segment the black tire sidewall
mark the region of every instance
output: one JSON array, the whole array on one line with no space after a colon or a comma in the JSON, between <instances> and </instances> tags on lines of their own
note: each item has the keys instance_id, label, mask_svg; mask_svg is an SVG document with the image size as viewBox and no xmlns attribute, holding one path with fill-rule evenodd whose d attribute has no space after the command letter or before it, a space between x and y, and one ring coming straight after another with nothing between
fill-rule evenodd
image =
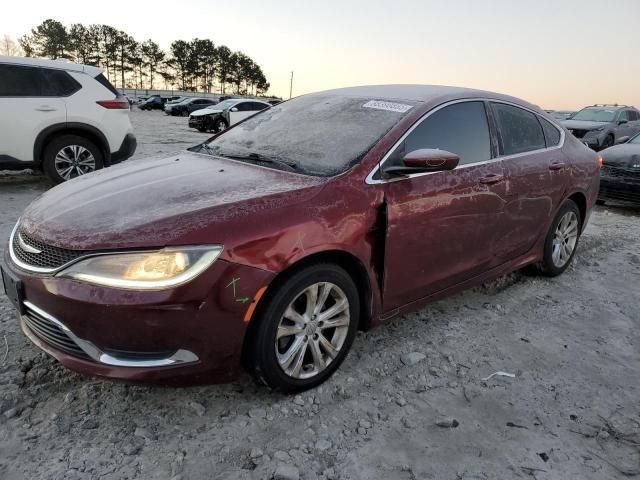
<instances>
[{"instance_id":1,"label":"black tire sidewall","mask_svg":"<svg viewBox=\"0 0 640 480\"><path fill-rule=\"evenodd\" d=\"M104 168L104 161L103 154L96 144L84 137L77 135L68 134L58 136L48 143L44 150L43 159L43 169L46 175L56 184L62 183L66 181L57 171L55 167L55 158L58 152L66 146L73 145L79 145L84 147L90 151L94 157L95 161L95 171Z\"/></svg>"},{"instance_id":2,"label":"black tire sidewall","mask_svg":"<svg viewBox=\"0 0 640 480\"><path fill-rule=\"evenodd\" d=\"M561 274L570 266L577 251L581 234L583 220L579 209L577 205L573 200L567 199L560 208L553 221L545 239L543 259L541 263L541 272L548 276L556 276ZM568 261L561 267L557 267L554 263L552 258L553 246L553 241L556 229L563 216L569 211L573 211L579 220L578 233L575 246Z\"/></svg>"},{"instance_id":3,"label":"black tire sidewall","mask_svg":"<svg viewBox=\"0 0 640 480\"><path fill-rule=\"evenodd\" d=\"M214 131L217 133L224 131L228 127L227 123L224 119L220 118L218 118L218 119L214 121ZM220 128L220 125L224 126L222 127L224 128Z\"/></svg>"},{"instance_id":4,"label":"black tire sidewall","mask_svg":"<svg viewBox=\"0 0 640 480\"><path fill-rule=\"evenodd\" d=\"M258 379L272 388L285 392L292 392L305 390L321 384L337 370L348 354L357 333L360 310L359 296L356 286L348 273L336 265L330 264L316 264L294 274L278 286L267 298L267 303L256 320L259 322L251 346L252 369L254 374ZM290 302L306 288L311 285L320 282L331 282L341 288L347 297L349 303L351 323L344 343L338 355L324 371L309 379L295 379L287 376L278 363L274 346L277 329L281 317Z\"/></svg>"}]
</instances>

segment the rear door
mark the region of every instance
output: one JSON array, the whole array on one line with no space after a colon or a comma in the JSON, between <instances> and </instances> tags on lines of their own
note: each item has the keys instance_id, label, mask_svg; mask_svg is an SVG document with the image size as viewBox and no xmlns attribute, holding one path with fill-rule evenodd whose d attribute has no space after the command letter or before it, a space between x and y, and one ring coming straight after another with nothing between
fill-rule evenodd
<instances>
[{"instance_id":1,"label":"rear door","mask_svg":"<svg viewBox=\"0 0 640 480\"><path fill-rule=\"evenodd\" d=\"M36 138L40 132L50 125L66 122L66 107L59 94L50 88L43 68L0 63L0 161L7 160L33 161L34 147Z\"/></svg>"},{"instance_id":2,"label":"rear door","mask_svg":"<svg viewBox=\"0 0 640 480\"><path fill-rule=\"evenodd\" d=\"M557 127L533 112L508 103L492 102L491 107L498 129L499 146L506 176L506 202L504 210L505 234L496 245L499 261L504 262L524 254L533 247L534 243L545 230L551 217L564 195L570 170L568 160L560 148L562 133Z\"/></svg>"},{"instance_id":3,"label":"rear door","mask_svg":"<svg viewBox=\"0 0 640 480\"><path fill-rule=\"evenodd\" d=\"M422 148L437 148L457 154L460 158L460 165L452 171L415 174L376 180L385 184L387 208L387 233L385 249L384 310L389 311L468 279L495 266L494 244L502 234L502 221L505 190L503 164L496 156L487 119L485 105L483 101L466 101L452 104L436 110L415 126L395 148L384 162L381 168L398 164L406 153Z\"/></svg>"}]
</instances>

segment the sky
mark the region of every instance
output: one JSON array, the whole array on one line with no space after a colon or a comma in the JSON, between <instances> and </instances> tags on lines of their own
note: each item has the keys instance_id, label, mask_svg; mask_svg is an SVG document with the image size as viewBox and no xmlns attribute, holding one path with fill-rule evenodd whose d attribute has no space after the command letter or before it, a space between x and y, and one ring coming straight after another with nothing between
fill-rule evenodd
<instances>
[{"instance_id":1,"label":"sky","mask_svg":"<svg viewBox=\"0 0 640 480\"><path fill-rule=\"evenodd\" d=\"M247 54L261 66L271 85L270 93L288 98L292 70L294 95L344 86L396 83L439 84L476 88L514 95L547 109L575 109L594 103L616 103L640 106L640 0L429 0L324 0L320 2L297 0L246 0L235 2L207 0L145 1L31 0L27 2L6 2L0 16L0 33L17 38L49 17L68 25L75 23L105 23L125 31L140 41L151 38L167 49L174 39L206 38Z\"/></svg>"}]
</instances>

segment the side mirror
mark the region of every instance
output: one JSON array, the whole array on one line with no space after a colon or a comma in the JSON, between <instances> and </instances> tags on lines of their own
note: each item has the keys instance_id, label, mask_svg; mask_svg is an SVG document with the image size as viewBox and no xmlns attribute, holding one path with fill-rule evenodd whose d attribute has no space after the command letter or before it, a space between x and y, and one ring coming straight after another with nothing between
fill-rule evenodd
<instances>
[{"instance_id":1,"label":"side mirror","mask_svg":"<svg viewBox=\"0 0 640 480\"><path fill-rule=\"evenodd\" d=\"M237 107L233 107L229 110L232 112L237 112L238 110L238 108Z\"/></svg>"},{"instance_id":2,"label":"side mirror","mask_svg":"<svg viewBox=\"0 0 640 480\"><path fill-rule=\"evenodd\" d=\"M615 144L621 144L626 143L629 139L631 137L627 136L621 136L623 137L619 137L615 142Z\"/></svg>"},{"instance_id":3,"label":"side mirror","mask_svg":"<svg viewBox=\"0 0 640 480\"><path fill-rule=\"evenodd\" d=\"M619 120L618 123L618 125L620 125L628 123L628 120Z\"/></svg>"},{"instance_id":4,"label":"side mirror","mask_svg":"<svg viewBox=\"0 0 640 480\"><path fill-rule=\"evenodd\" d=\"M444 150L432 149L419 149L405 155L402 161L402 165L389 167L385 169L385 173L398 174L406 175L411 173L432 172L452 170L458 166L460 159L458 155Z\"/></svg>"}]
</instances>

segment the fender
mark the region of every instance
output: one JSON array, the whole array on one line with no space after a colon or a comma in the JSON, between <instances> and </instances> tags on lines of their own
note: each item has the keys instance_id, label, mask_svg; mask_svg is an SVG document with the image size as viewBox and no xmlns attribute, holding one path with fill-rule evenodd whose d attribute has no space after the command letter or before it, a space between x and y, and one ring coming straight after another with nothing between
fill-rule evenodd
<instances>
[{"instance_id":1,"label":"fender","mask_svg":"<svg viewBox=\"0 0 640 480\"><path fill-rule=\"evenodd\" d=\"M100 130L93 126L87 124L75 122L65 122L48 126L39 133L35 140L33 158L34 163L39 166L42 162L41 156L47 141L53 134L67 130L86 132L98 140L98 146L101 150L104 156L105 164L108 164L110 159L110 151L108 142L105 136Z\"/></svg>"}]
</instances>

